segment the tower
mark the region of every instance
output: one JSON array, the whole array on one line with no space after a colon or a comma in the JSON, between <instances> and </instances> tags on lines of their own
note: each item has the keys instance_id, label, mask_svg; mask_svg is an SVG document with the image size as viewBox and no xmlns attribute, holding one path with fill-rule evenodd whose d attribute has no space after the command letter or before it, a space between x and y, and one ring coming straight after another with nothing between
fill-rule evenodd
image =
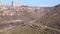
<instances>
[{"instance_id":1,"label":"tower","mask_svg":"<svg viewBox=\"0 0 60 34\"><path fill-rule=\"evenodd\" d=\"M12 7L13 5L13 0L12 2Z\"/></svg>"}]
</instances>

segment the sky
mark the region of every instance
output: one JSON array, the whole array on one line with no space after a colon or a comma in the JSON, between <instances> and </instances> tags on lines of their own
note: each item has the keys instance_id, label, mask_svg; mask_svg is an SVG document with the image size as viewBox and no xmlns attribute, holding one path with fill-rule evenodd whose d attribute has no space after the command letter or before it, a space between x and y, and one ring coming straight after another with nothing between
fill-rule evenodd
<instances>
[{"instance_id":1,"label":"sky","mask_svg":"<svg viewBox=\"0 0 60 34\"><path fill-rule=\"evenodd\" d=\"M22 4L30 6L53 6L59 4L60 4L60 0L0 0L0 2L2 2L6 4L11 4L12 1L21 3Z\"/></svg>"}]
</instances>

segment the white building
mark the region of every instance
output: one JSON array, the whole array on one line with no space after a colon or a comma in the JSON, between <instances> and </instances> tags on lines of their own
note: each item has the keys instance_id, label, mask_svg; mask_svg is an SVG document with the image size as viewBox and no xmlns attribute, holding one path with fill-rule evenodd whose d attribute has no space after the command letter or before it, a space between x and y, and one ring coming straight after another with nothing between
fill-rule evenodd
<instances>
[{"instance_id":1,"label":"white building","mask_svg":"<svg viewBox=\"0 0 60 34\"><path fill-rule=\"evenodd\" d=\"M12 5L15 6L22 6L22 4L21 3L13 2Z\"/></svg>"}]
</instances>

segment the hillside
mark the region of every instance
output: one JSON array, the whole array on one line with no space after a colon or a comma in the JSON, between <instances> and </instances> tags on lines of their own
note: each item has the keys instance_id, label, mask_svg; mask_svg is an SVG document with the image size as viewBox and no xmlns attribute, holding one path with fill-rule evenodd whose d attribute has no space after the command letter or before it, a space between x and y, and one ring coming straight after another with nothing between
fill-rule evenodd
<instances>
[{"instance_id":1,"label":"hillside","mask_svg":"<svg viewBox=\"0 0 60 34\"><path fill-rule=\"evenodd\" d=\"M19 23L24 22L26 22L33 21L40 18L42 16L47 13L51 11L53 7L39 7L35 6L37 7L33 6L35 7L31 6L27 6L19 4L18 2L19 5L17 6L13 6L18 3L13 3L15 4L11 5L7 5L3 4L0 3L1 4L0 7L0 24L5 24L6 22L6 24L10 23L14 23L21 22ZM9 26L9 25L8 24L8 26Z\"/></svg>"},{"instance_id":2,"label":"hillside","mask_svg":"<svg viewBox=\"0 0 60 34\"><path fill-rule=\"evenodd\" d=\"M56 28L60 29L60 4L56 6L54 6L53 10L52 10L44 15L44 16L41 17L39 21L38 19L39 22L45 25Z\"/></svg>"},{"instance_id":3,"label":"hillside","mask_svg":"<svg viewBox=\"0 0 60 34\"><path fill-rule=\"evenodd\" d=\"M57 5L53 7L46 7L32 6L26 6L19 3L15 3L12 5L3 5L5 4L1 5L0 6L0 34L60 34L60 22L59 24L60 20L60 11L59 13L60 9L59 11L60 7L60 5Z\"/></svg>"},{"instance_id":4,"label":"hillside","mask_svg":"<svg viewBox=\"0 0 60 34\"><path fill-rule=\"evenodd\" d=\"M36 7L24 6L18 6L16 7L12 6L14 7L8 6L4 6L4 5L0 7L0 19L1 17L0 21L2 21L2 17L4 21L4 19L7 20L12 20L16 19L27 20L34 20L39 18L45 14L46 13L52 10L51 9L50 7ZM37 18L37 16L38 16L38 17Z\"/></svg>"}]
</instances>

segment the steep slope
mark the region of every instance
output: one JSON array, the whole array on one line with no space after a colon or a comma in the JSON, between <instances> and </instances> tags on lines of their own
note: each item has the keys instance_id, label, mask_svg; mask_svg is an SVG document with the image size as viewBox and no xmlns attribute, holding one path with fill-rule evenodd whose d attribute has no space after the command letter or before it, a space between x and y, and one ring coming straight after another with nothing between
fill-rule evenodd
<instances>
[{"instance_id":1,"label":"steep slope","mask_svg":"<svg viewBox=\"0 0 60 34\"><path fill-rule=\"evenodd\" d=\"M39 23L43 23L41 24L47 25L51 27L58 28L60 29L60 12L59 8L60 10L60 5L56 5L58 6L54 6L53 10L50 12L49 12L42 17L41 17L39 21L41 22Z\"/></svg>"}]
</instances>

